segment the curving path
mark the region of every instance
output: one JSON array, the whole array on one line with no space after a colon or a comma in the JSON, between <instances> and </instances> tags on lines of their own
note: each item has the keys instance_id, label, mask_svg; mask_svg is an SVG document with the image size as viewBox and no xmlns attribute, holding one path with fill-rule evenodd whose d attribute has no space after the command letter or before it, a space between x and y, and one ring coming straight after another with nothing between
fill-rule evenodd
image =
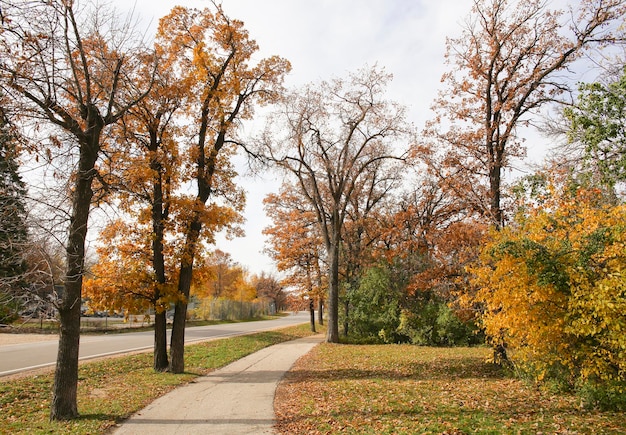
<instances>
[{"instance_id":1,"label":"curving path","mask_svg":"<svg viewBox=\"0 0 626 435\"><path fill-rule=\"evenodd\" d=\"M218 435L273 434L274 417L273 404L276 387L284 375L298 359L323 340L323 335L309 337L275 345L258 351L208 375L196 379L191 383L178 388L163 396L127 420L112 433L116 435L145 434L155 435L178 434L182 435L205 434Z\"/></svg>"}]
</instances>

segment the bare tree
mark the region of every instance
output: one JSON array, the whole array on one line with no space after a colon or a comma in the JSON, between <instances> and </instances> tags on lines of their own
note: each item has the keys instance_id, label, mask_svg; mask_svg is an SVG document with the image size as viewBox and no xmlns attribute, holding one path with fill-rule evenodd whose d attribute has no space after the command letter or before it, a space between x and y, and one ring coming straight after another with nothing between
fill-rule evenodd
<instances>
[{"instance_id":1,"label":"bare tree","mask_svg":"<svg viewBox=\"0 0 626 435\"><path fill-rule=\"evenodd\" d=\"M277 116L274 123L268 125L267 135L264 141L269 158L285 171L294 177L300 191L313 208L327 254L329 283L327 342L339 342L338 321L340 250L346 216L351 206L365 191L363 187L374 172L383 174L395 170L392 166L398 161L398 152L393 148L401 140L406 140L408 131L404 117L404 109L383 99L384 89L391 76L376 68L366 68L350 76L348 80L339 79L306 87L286 97L283 109Z\"/></svg>"},{"instance_id":2,"label":"bare tree","mask_svg":"<svg viewBox=\"0 0 626 435\"><path fill-rule=\"evenodd\" d=\"M19 103L24 117L38 122L31 132L49 134L56 147L70 149L76 163L69 176L71 206L66 242L66 267L63 296L58 308L61 322L60 335L51 413L51 419L70 419L78 416L77 401L78 364L81 294L89 216L94 193L94 180L98 177L97 163L103 152L102 134L107 127L115 123L146 94L147 89L135 89L133 77L138 51L145 49L134 37L128 22L120 29L115 15L90 3L62 0L13 2L1 0L0 4L3 22L0 44L3 55L0 61L1 87ZM63 136L55 136L56 131L62 132ZM41 152L45 154L42 140Z\"/></svg>"}]
</instances>

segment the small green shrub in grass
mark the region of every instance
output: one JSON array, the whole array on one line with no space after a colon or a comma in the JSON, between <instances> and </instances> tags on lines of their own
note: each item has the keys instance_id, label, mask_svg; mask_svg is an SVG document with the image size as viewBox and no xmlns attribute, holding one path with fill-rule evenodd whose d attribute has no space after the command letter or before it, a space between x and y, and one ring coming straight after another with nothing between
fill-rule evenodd
<instances>
[{"instance_id":1,"label":"small green shrub in grass","mask_svg":"<svg viewBox=\"0 0 626 435\"><path fill-rule=\"evenodd\" d=\"M599 383L588 381L578 389L578 393L581 398L582 404L586 409L597 409L603 411L626 411L626 383L622 382L605 382Z\"/></svg>"}]
</instances>

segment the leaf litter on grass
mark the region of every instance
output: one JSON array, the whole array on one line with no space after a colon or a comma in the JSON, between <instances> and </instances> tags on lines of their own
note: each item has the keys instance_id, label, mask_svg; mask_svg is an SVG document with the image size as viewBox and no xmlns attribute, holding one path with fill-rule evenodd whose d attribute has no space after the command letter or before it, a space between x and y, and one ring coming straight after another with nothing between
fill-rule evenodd
<instances>
[{"instance_id":1,"label":"leaf litter on grass","mask_svg":"<svg viewBox=\"0 0 626 435\"><path fill-rule=\"evenodd\" d=\"M572 395L556 395L507 376L496 366L486 362L490 349L482 347L464 348L434 348L403 345L362 346L328 344L324 343L297 362L278 389L275 402L278 430L283 434L322 434L343 433L376 434L463 434L467 433L578 434L626 433L626 420L622 414L581 409L579 399Z\"/></svg>"},{"instance_id":2,"label":"leaf litter on grass","mask_svg":"<svg viewBox=\"0 0 626 435\"><path fill-rule=\"evenodd\" d=\"M32 434L97 434L104 433L121 420L142 408L156 398L176 387L250 353L270 345L310 335L307 324L278 330L189 345L185 350L186 373L181 374L157 373L152 370L152 357L150 353L115 357L87 362L79 366L78 407L80 415L78 419L62 422L49 422L50 403L53 378L53 373L34 376L27 376L9 380L0 380L0 414L3 423L0 427L0 435Z\"/></svg>"}]
</instances>

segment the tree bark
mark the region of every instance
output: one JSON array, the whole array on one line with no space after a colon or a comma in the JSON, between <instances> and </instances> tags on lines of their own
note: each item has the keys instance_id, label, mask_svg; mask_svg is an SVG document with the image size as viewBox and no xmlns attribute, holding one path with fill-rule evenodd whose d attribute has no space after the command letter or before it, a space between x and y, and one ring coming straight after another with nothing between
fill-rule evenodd
<instances>
[{"instance_id":1,"label":"tree bark","mask_svg":"<svg viewBox=\"0 0 626 435\"><path fill-rule=\"evenodd\" d=\"M339 236L338 232L335 228L329 248L329 286L328 309L328 324L326 341L330 343L339 343L338 315L339 309Z\"/></svg>"},{"instance_id":2,"label":"tree bark","mask_svg":"<svg viewBox=\"0 0 626 435\"><path fill-rule=\"evenodd\" d=\"M167 316L167 311L155 312L155 323L154 348L153 369L158 372L162 372L167 370L169 366L167 351Z\"/></svg>"},{"instance_id":3,"label":"tree bark","mask_svg":"<svg viewBox=\"0 0 626 435\"><path fill-rule=\"evenodd\" d=\"M152 245L153 253L153 266L157 283L157 287L155 291L154 298L155 320L153 360L153 369L158 372L162 372L167 370L169 365L167 350L166 310L161 307L159 301L161 296L158 285L166 283L164 251L164 221L162 177L158 161L155 157L151 163L151 167L155 172L153 188L152 220L154 236Z\"/></svg>"},{"instance_id":4,"label":"tree bark","mask_svg":"<svg viewBox=\"0 0 626 435\"><path fill-rule=\"evenodd\" d=\"M318 322L321 326L322 325L324 324L323 315L323 297L320 295L318 299Z\"/></svg>"},{"instance_id":5,"label":"tree bark","mask_svg":"<svg viewBox=\"0 0 626 435\"><path fill-rule=\"evenodd\" d=\"M68 243L66 248L67 264L64 293L59 308L60 319L61 323L52 402L50 416L51 420L66 420L78 417L77 401L78 365L80 333L81 296L84 267L85 245L91 202L93 196L92 183L95 173L94 167L98 156L99 148L99 138L103 124L100 119L90 123L92 134L85 139L80 145L79 168L74 184L72 212L68 234Z\"/></svg>"},{"instance_id":6,"label":"tree bark","mask_svg":"<svg viewBox=\"0 0 626 435\"><path fill-rule=\"evenodd\" d=\"M502 168L501 159L502 161L501 153L496 150L495 153L497 153L495 161L491 163L490 174L489 172L490 194L490 208L491 218L498 229L504 227L504 219L501 204L501 176Z\"/></svg>"},{"instance_id":7,"label":"tree bark","mask_svg":"<svg viewBox=\"0 0 626 435\"><path fill-rule=\"evenodd\" d=\"M80 284L66 284L62 305L64 307L59 309L60 323L60 330L58 350L53 389L53 396L50 416L51 420L68 420L78 417L77 399L78 366L80 331ZM77 297L75 286L79 286ZM72 305L71 300L78 301Z\"/></svg>"},{"instance_id":8,"label":"tree bark","mask_svg":"<svg viewBox=\"0 0 626 435\"><path fill-rule=\"evenodd\" d=\"M187 314L187 308L193 272L193 263L197 244L202 226L199 215L192 220L187 235L187 239L180 269L178 291L182 299L176 303L171 334L170 349L170 371L173 373L184 373L184 352L185 326Z\"/></svg>"},{"instance_id":9,"label":"tree bark","mask_svg":"<svg viewBox=\"0 0 626 435\"><path fill-rule=\"evenodd\" d=\"M344 332L344 337L347 337L349 333L349 324L350 306L350 302L347 295L346 296L346 297L344 305L344 317L345 315L344 322L344 327L343 334Z\"/></svg>"},{"instance_id":10,"label":"tree bark","mask_svg":"<svg viewBox=\"0 0 626 435\"><path fill-rule=\"evenodd\" d=\"M177 374L184 373L184 351L185 329L185 325L187 313L187 301L178 301L175 306L174 318L171 331L170 350L170 364L169 368L170 372ZM186 267L181 270L181 281L183 273L191 275L191 272L184 272L188 269L191 270L191 267Z\"/></svg>"},{"instance_id":11,"label":"tree bark","mask_svg":"<svg viewBox=\"0 0 626 435\"><path fill-rule=\"evenodd\" d=\"M314 301L312 298L311 298L309 301L310 320L311 330L311 331L315 333L316 332L315 323Z\"/></svg>"}]
</instances>

